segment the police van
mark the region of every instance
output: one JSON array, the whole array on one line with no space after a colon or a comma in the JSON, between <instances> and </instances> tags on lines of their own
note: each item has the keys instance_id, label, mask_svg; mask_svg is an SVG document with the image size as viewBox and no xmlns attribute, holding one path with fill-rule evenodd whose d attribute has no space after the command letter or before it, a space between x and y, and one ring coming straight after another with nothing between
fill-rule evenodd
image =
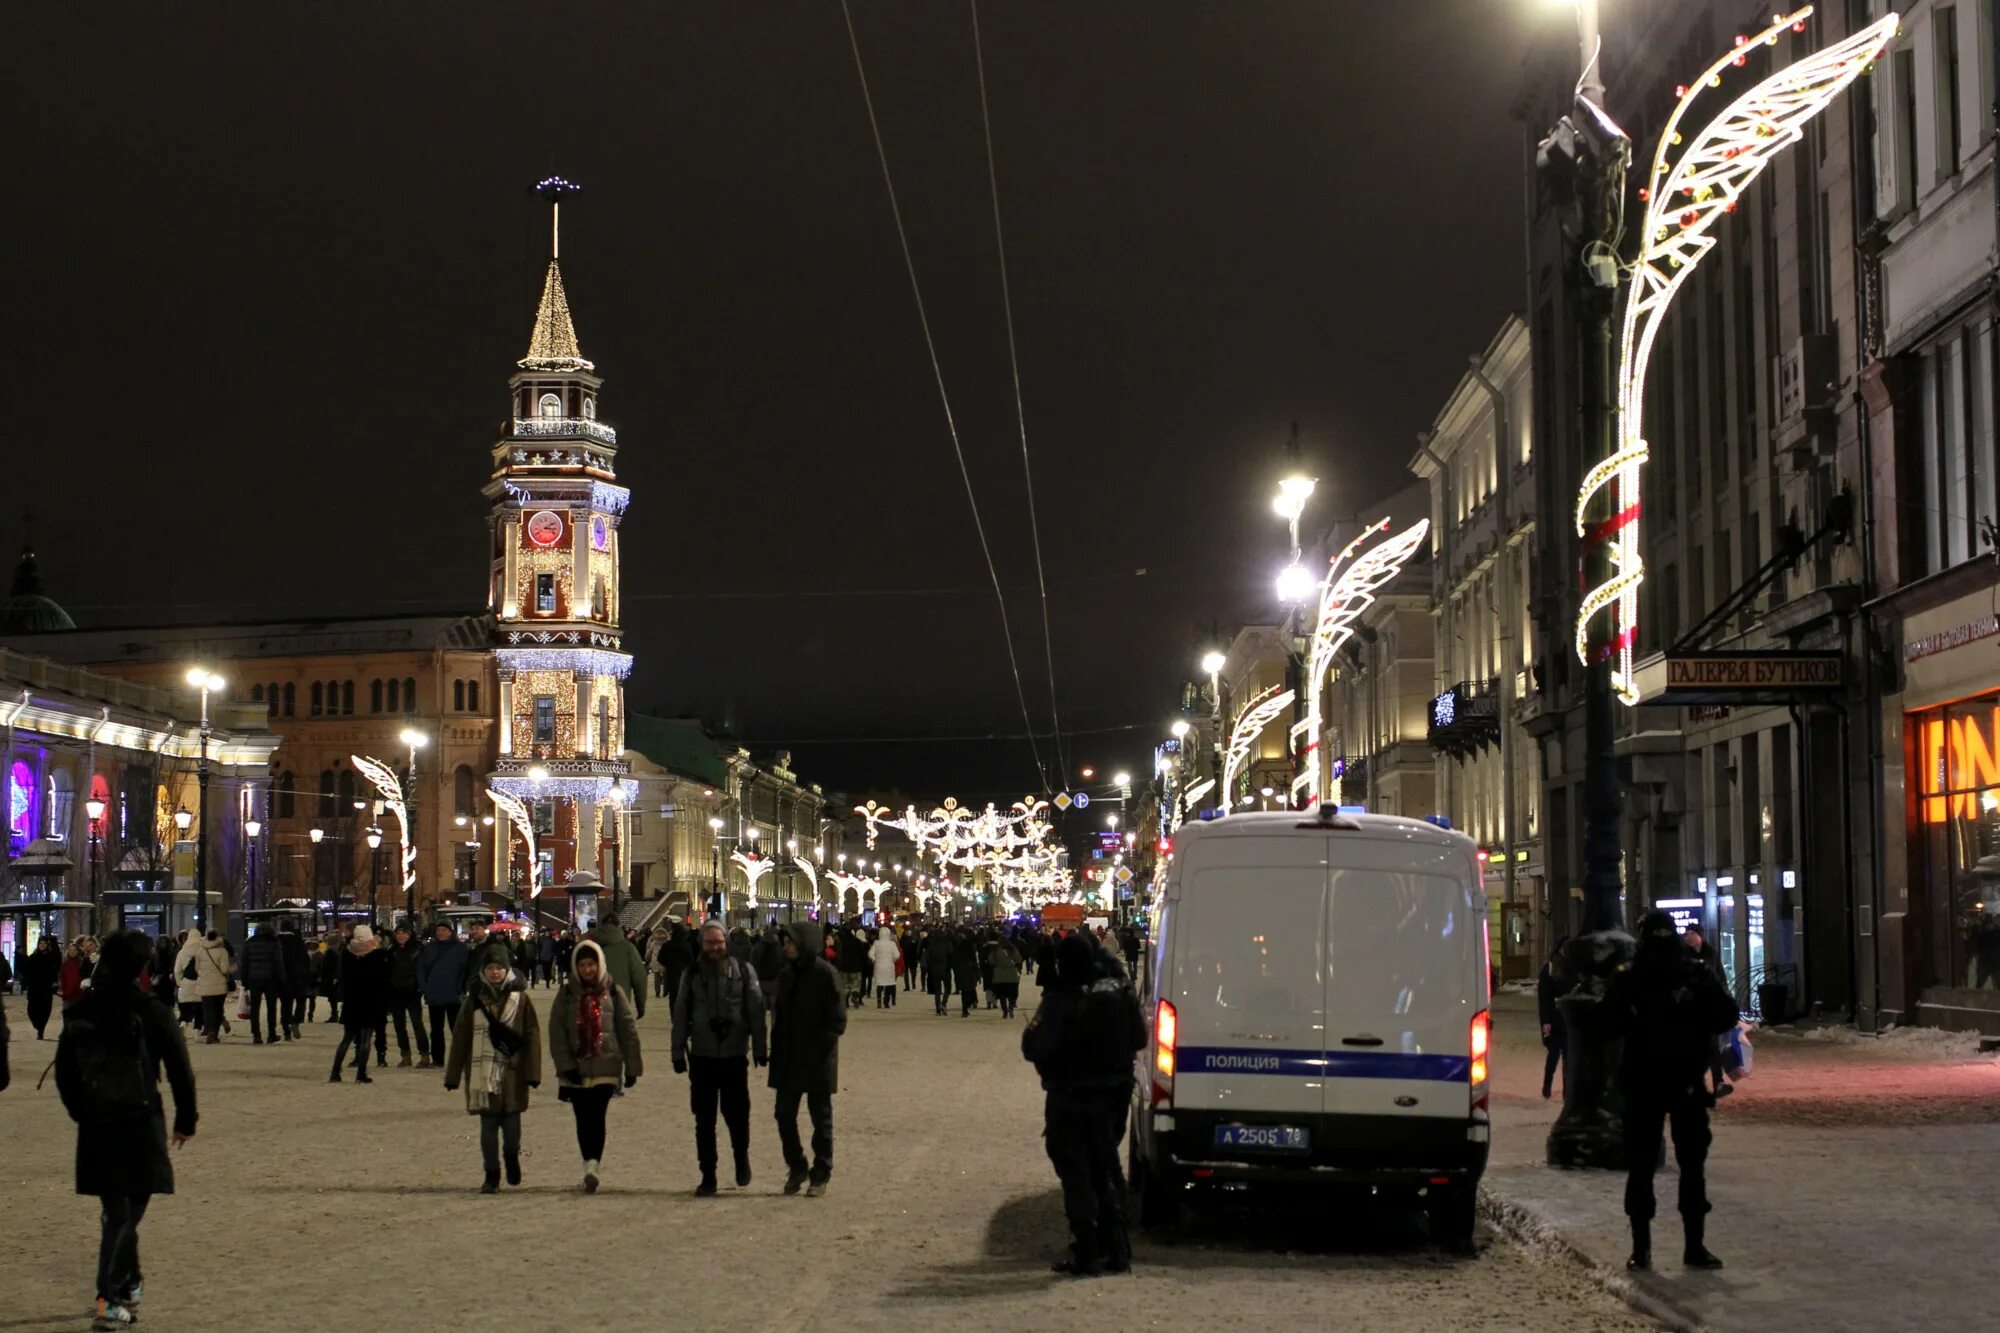
<instances>
[{"instance_id":1,"label":"police van","mask_svg":"<svg viewBox=\"0 0 2000 1333\"><path fill-rule=\"evenodd\" d=\"M1141 1055L1130 1141L1130 1168L1142 1225L1168 1226L1210 1186L1372 1187L1423 1198L1435 1239L1461 1249L1472 1242L1477 1184L1488 1156L1490 1003L1485 892L1472 840L1413 818L1341 812L1327 805L1317 813L1239 814L1181 829L1161 892L1147 969L1151 1040Z\"/></svg>"}]
</instances>

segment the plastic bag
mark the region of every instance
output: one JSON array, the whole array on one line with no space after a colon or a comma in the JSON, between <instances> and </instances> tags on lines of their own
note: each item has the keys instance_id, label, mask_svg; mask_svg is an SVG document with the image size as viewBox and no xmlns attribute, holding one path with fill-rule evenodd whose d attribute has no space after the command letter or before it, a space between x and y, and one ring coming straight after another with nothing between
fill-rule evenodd
<instances>
[{"instance_id":1,"label":"plastic bag","mask_svg":"<svg viewBox=\"0 0 2000 1333\"><path fill-rule=\"evenodd\" d=\"M1733 1081L1740 1081L1753 1073L1754 1053L1748 1024L1739 1022L1737 1026L1723 1037L1723 1063L1729 1078Z\"/></svg>"}]
</instances>

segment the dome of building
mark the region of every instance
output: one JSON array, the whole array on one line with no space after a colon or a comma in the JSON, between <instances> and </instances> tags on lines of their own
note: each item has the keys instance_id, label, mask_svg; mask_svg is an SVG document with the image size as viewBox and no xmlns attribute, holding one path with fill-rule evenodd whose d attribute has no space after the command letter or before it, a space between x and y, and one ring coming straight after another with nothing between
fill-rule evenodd
<instances>
[{"instance_id":1,"label":"dome of building","mask_svg":"<svg viewBox=\"0 0 2000 1333\"><path fill-rule=\"evenodd\" d=\"M76 628L72 618L58 603L44 594L32 545L24 545L8 595L0 600L0 635L71 631Z\"/></svg>"}]
</instances>

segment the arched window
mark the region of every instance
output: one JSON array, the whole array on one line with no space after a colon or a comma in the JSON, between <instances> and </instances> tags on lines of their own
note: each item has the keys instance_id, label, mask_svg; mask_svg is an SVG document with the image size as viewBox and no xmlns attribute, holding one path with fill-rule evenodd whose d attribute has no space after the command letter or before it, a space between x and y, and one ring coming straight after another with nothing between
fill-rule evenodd
<instances>
[{"instance_id":1,"label":"arched window","mask_svg":"<svg viewBox=\"0 0 2000 1333\"><path fill-rule=\"evenodd\" d=\"M476 789L474 773L470 766L460 765L455 769L454 778L455 814L469 817L476 814Z\"/></svg>"},{"instance_id":2,"label":"arched window","mask_svg":"<svg viewBox=\"0 0 2000 1333\"><path fill-rule=\"evenodd\" d=\"M546 393L539 399L539 416L546 418L560 418L563 414L563 409L560 397L553 393Z\"/></svg>"},{"instance_id":3,"label":"arched window","mask_svg":"<svg viewBox=\"0 0 2000 1333\"><path fill-rule=\"evenodd\" d=\"M282 715L286 717L295 716L295 686L291 683L286 683L282 689L283 698Z\"/></svg>"},{"instance_id":4,"label":"arched window","mask_svg":"<svg viewBox=\"0 0 2000 1333\"><path fill-rule=\"evenodd\" d=\"M330 769L322 771L319 782L318 816L322 821L334 819L337 813L335 801L336 785L334 772Z\"/></svg>"},{"instance_id":5,"label":"arched window","mask_svg":"<svg viewBox=\"0 0 2000 1333\"><path fill-rule=\"evenodd\" d=\"M379 714L383 711L384 697L384 691L383 681L378 678L371 682L370 698L371 712Z\"/></svg>"},{"instance_id":6,"label":"arched window","mask_svg":"<svg viewBox=\"0 0 2000 1333\"><path fill-rule=\"evenodd\" d=\"M596 411L594 396L585 396L583 400L583 414L586 419L594 420Z\"/></svg>"},{"instance_id":7,"label":"arched window","mask_svg":"<svg viewBox=\"0 0 2000 1333\"><path fill-rule=\"evenodd\" d=\"M401 711L400 690L400 682L392 678L387 683L387 711L393 713Z\"/></svg>"},{"instance_id":8,"label":"arched window","mask_svg":"<svg viewBox=\"0 0 2000 1333\"><path fill-rule=\"evenodd\" d=\"M251 702L262 702L264 699L264 688L262 684L254 684L252 688L251 697Z\"/></svg>"},{"instance_id":9,"label":"arched window","mask_svg":"<svg viewBox=\"0 0 2000 1333\"><path fill-rule=\"evenodd\" d=\"M476 679L468 681L467 700L467 707L469 711L476 712L480 711L480 682Z\"/></svg>"},{"instance_id":10,"label":"arched window","mask_svg":"<svg viewBox=\"0 0 2000 1333\"><path fill-rule=\"evenodd\" d=\"M292 771L286 770L279 775L276 797L277 813L278 818L290 819L295 816L295 792L294 787L295 779Z\"/></svg>"},{"instance_id":11,"label":"arched window","mask_svg":"<svg viewBox=\"0 0 2000 1333\"><path fill-rule=\"evenodd\" d=\"M464 711L466 704L466 682L462 679L453 681L453 707L455 711Z\"/></svg>"},{"instance_id":12,"label":"arched window","mask_svg":"<svg viewBox=\"0 0 2000 1333\"><path fill-rule=\"evenodd\" d=\"M320 716L323 711L323 685L319 682L313 682L310 687L309 716Z\"/></svg>"},{"instance_id":13,"label":"arched window","mask_svg":"<svg viewBox=\"0 0 2000 1333\"><path fill-rule=\"evenodd\" d=\"M354 802L357 799L354 772L351 768L343 767L338 772L338 794L341 814L352 810Z\"/></svg>"},{"instance_id":14,"label":"arched window","mask_svg":"<svg viewBox=\"0 0 2000 1333\"><path fill-rule=\"evenodd\" d=\"M343 715L352 715L354 711L355 695L354 680L341 681L341 711Z\"/></svg>"},{"instance_id":15,"label":"arched window","mask_svg":"<svg viewBox=\"0 0 2000 1333\"><path fill-rule=\"evenodd\" d=\"M409 713L415 713L418 709L416 685L414 678L405 678L403 683L404 701L404 712Z\"/></svg>"}]
</instances>

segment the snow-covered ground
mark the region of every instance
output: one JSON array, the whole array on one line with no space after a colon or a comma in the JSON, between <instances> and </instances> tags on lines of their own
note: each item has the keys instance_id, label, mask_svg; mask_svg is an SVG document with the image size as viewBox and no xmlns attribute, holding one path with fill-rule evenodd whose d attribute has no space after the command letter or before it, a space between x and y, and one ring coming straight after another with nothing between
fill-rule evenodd
<instances>
[{"instance_id":1,"label":"snow-covered ground","mask_svg":"<svg viewBox=\"0 0 2000 1333\"><path fill-rule=\"evenodd\" d=\"M2000 1197L2000 1060L1977 1054L1976 1036L1911 1030L1878 1040L1830 1029L1810 1036L1757 1032L1755 1073L1719 1106L1713 1118L1708 1245L1729 1263L1719 1274L1682 1271L1671 1164L1655 1186L1662 1203L1655 1238L1656 1271L1639 1284L1648 1297L1711 1329L1993 1328L1992 1302L1975 1277L1991 1266L1994 1200ZM1504 995L1497 1003L1494 1156L1486 1188L1499 1209L1584 1256L1615 1282L1622 1280L1629 1235L1622 1212L1622 1175L1550 1169L1543 1160L1546 1131L1561 1103L1539 1099L1541 1056L1532 1001Z\"/></svg>"},{"instance_id":2,"label":"snow-covered ground","mask_svg":"<svg viewBox=\"0 0 2000 1333\"><path fill-rule=\"evenodd\" d=\"M178 1193L155 1200L141 1233L148 1294L141 1327L189 1333L335 1328L385 1333L489 1326L519 1333L580 1327L957 1330L1105 1329L1640 1330L1649 1327L1568 1260L1487 1232L1477 1259L1440 1254L1411 1219L1364 1209L1256 1210L1207 1218L1178 1241L1141 1240L1135 1276L1077 1284L1046 1273L1063 1240L1059 1195L1040 1140L1042 1093L1017 1051L1021 1024L987 1011L937 1019L919 996L892 1011L856 1010L841 1053L834 1180L826 1198L783 1197L768 1091L752 1086L753 1188L698 1200L686 1084L668 1068L664 1005L642 1021L648 1073L612 1106L603 1191L583 1196L570 1114L546 1082L525 1119L526 1184L481 1198L475 1124L433 1071L388 1068L369 1086L325 1082L335 1028L314 1024L304 1042L253 1049L243 1024L219 1046L194 1048L203 1111L198 1136L177 1154ZM32 1086L54 1045L33 1042L13 1001L15 1084L0 1096L0 1329L85 1329L98 1231L95 1203L71 1193L74 1135L51 1089Z\"/></svg>"}]
</instances>

